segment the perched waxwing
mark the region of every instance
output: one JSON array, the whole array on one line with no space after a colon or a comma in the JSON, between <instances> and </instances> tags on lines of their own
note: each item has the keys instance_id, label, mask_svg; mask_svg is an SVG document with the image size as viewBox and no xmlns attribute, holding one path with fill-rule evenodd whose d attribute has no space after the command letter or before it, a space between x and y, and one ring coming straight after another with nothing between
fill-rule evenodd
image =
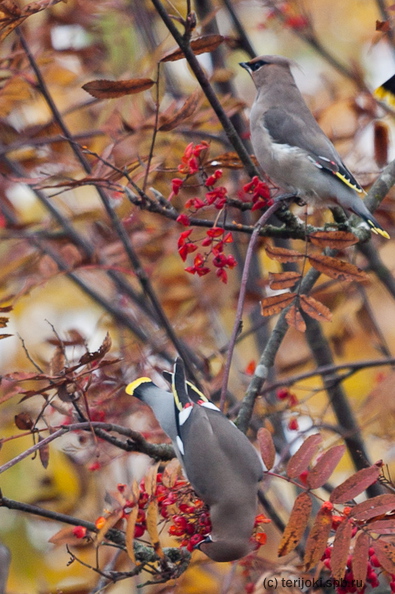
<instances>
[{"instance_id":1,"label":"perched waxwing","mask_svg":"<svg viewBox=\"0 0 395 594\"><path fill-rule=\"evenodd\" d=\"M258 57L248 62L239 63L250 73L257 89L257 94L251 109L250 119L251 139L256 158L265 173L285 191L300 198L307 203L317 207L340 205L344 209L355 213L367 223L373 232L389 239L388 234L380 225L357 194L365 194L362 188L341 160L335 148L315 120L296 85L290 68L296 63L283 57L267 55Z\"/></svg>"},{"instance_id":2,"label":"perched waxwing","mask_svg":"<svg viewBox=\"0 0 395 594\"><path fill-rule=\"evenodd\" d=\"M258 483L262 479L264 467L259 455L245 435L211 402L192 384L186 381L184 366L181 359L177 359L175 363L173 373L164 372L165 377L171 381L172 393L158 387L148 378L139 378L127 386L126 392L137 397L151 407L160 425L172 441L174 448L189 481L199 497L209 506L212 530L209 536L199 544L198 548L215 561L231 561L243 557L253 549L250 540L253 531L257 508Z\"/></svg>"}]
</instances>

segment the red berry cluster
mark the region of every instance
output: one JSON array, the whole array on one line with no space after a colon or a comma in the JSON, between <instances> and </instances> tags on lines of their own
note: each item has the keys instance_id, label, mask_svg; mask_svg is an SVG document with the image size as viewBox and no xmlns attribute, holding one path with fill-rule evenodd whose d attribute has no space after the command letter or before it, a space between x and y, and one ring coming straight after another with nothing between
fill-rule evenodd
<instances>
[{"instance_id":1,"label":"red berry cluster","mask_svg":"<svg viewBox=\"0 0 395 594\"><path fill-rule=\"evenodd\" d=\"M198 252L194 258L193 265L185 268L186 272L203 276L210 272L210 268L207 264L210 258L213 265L217 270L216 274L225 284L227 281L227 275L226 268L233 269L236 265L236 259L231 255L226 255L224 252L225 245L233 241L231 233L225 233L224 229L220 227L212 227L206 231L206 237L201 241L201 245L210 249L203 253ZM185 261L188 255L198 249L197 243L191 241L190 236L193 230L189 229L181 233L178 242L178 251L183 261Z\"/></svg>"},{"instance_id":2,"label":"red berry cluster","mask_svg":"<svg viewBox=\"0 0 395 594\"><path fill-rule=\"evenodd\" d=\"M358 588L353 575L352 566L352 556L350 555L347 560L347 566L345 575L340 585L336 587L337 594L345 594L359 592L363 594L365 591L367 585L369 585L373 588L377 588L380 584L377 572L383 569L376 555L373 547L369 547L369 559L367 563L365 583L362 589ZM322 558L325 567L331 572L331 559L332 547L327 547ZM392 594L395 594L395 575L391 575L390 588ZM334 527L335 531L339 523L336 522Z\"/></svg>"},{"instance_id":3,"label":"red berry cluster","mask_svg":"<svg viewBox=\"0 0 395 594\"><path fill-rule=\"evenodd\" d=\"M248 194L252 194L252 202L253 204L251 210L257 210L262 208L266 208L272 205L273 201L270 195L270 190L267 184L262 181L255 175L252 180L248 183L243 186L243 191Z\"/></svg>"},{"instance_id":4,"label":"red berry cluster","mask_svg":"<svg viewBox=\"0 0 395 594\"><path fill-rule=\"evenodd\" d=\"M117 484L117 491L112 495L121 506L122 513L119 518L127 519L132 509L138 506L138 513L134 533L134 538L141 538L147 530L146 519L146 512L150 501L154 498L158 505L159 514L163 519L162 521L169 523L168 534L179 539L180 547L186 547L191 553L196 547L211 531L211 522L208 508L192 489L187 481L183 479L177 479L171 487L167 486L163 483L163 473L158 473L156 479L156 486L152 496L147 492L144 478L140 483L137 502L133 500L128 486L124 484ZM259 530L259 526L271 521L261 514L256 517L253 541L257 548L266 543L266 534ZM73 530L73 534L78 538L84 538L87 534L87 529L81 526L76 526ZM107 522L107 517L101 516L95 520L96 529L100 530Z\"/></svg>"}]
</instances>

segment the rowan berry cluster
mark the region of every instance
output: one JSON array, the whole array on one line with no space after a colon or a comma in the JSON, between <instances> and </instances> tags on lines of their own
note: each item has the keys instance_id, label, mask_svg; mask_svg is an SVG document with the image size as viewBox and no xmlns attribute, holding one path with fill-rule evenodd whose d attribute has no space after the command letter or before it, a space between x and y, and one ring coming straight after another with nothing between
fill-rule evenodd
<instances>
[{"instance_id":1,"label":"rowan berry cluster","mask_svg":"<svg viewBox=\"0 0 395 594\"><path fill-rule=\"evenodd\" d=\"M183 479L177 479L171 487L163 484L163 474L158 472L152 496L147 492L144 478L140 484L136 502L130 495L128 486L124 484L118 484L115 499L122 504L122 512L119 519L127 519L132 509L138 506L138 512L134 530L134 537L138 539L144 536L147 530L147 509L150 501L155 500L158 506L159 521L167 524L168 534L178 539L180 547L184 547L191 553L196 547L211 531L211 522L208 508L201 499L199 499L187 481ZM266 534L259 529L260 525L271 521L261 514L256 517L254 534L252 538L256 549L266 543ZM84 538L87 534L87 529L81 526L76 526L73 530L73 534L78 538ZM101 515L94 524L99 531L105 524L108 519Z\"/></svg>"},{"instance_id":2,"label":"rowan berry cluster","mask_svg":"<svg viewBox=\"0 0 395 594\"><path fill-rule=\"evenodd\" d=\"M168 199L178 195L183 187L187 187L186 181L199 174L201 181L198 186L204 188L204 196L196 196L188 199L185 203L185 207L190 213L181 213L176 219L178 223L189 228L180 234L178 242L178 251L184 263L190 254L196 252L193 259L193 264L184 268L188 273L203 276L209 273L212 269L216 269L216 275L225 284L228 279L227 270L236 267L236 259L231 255L226 255L225 251L226 245L233 242L232 234L216 223L206 231L205 236L197 239L192 237L194 230L191 226L190 215L198 213L202 209L212 207L221 212L228 203L228 189L224 186L217 186L217 182L223 175L222 169L216 169L208 176L206 172L209 144L203 141L199 144L191 143L186 147L178 169L179 173L185 176L184 179L176 178L172 179L172 191ZM272 203L268 186L255 176L252 181L245 185L240 197L244 201L247 196L251 195L252 210L267 207ZM207 249L198 251L199 247Z\"/></svg>"},{"instance_id":3,"label":"rowan berry cluster","mask_svg":"<svg viewBox=\"0 0 395 594\"><path fill-rule=\"evenodd\" d=\"M356 583L352 568L352 556L350 555L347 560L347 566L345 574L340 585L336 587L337 594L352 594L357 592L364 594L365 590L368 585L372 588L377 588L380 584L378 573L382 571L381 565L376 555L373 547L369 547L369 557L366 568L366 574L365 583L362 589ZM331 572L331 561L332 547L327 547L322 558L325 567ZM391 580L389 585L391 593L395 593L395 575L391 575ZM335 530L339 524L336 520L337 516L334 516L335 522L331 525Z\"/></svg>"}]
</instances>

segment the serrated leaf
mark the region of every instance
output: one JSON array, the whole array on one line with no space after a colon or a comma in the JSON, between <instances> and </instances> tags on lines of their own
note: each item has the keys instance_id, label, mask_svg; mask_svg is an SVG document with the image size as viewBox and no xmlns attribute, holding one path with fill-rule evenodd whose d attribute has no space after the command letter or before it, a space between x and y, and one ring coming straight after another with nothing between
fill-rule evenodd
<instances>
[{"instance_id":1,"label":"serrated leaf","mask_svg":"<svg viewBox=\"0 0 395 594\"><path fill-rule=\"evenodd\" d=\"M204 167L210 167L215 168L222 167L220 168L239 169L244 167L244 166L236 152L227 152L219 155L215 158L206 162Z\"/></svg>"},{"instance_id":2,"label":"serrated leaf","mask_svg":"<svg viewBox=\"0 0 395 594\"><path fill-rule=\"evenodd\" d=\"M300 332L306 332L306 324L304 320L298 307L294 303L290 308L286 314L285 318L289 326L296 328Z\"/></svg>"},{"instance_id":3,"label":"serrated leaf","mask_svg":"<svg viewBox=\"0 0 395 594\"><path fill-rule=\"evenodd\" d=\"M332 523L332 511L325 506L322 506L317 515L314 523L308 536L306 543L304 559L305 570L308 571L316 565L320 560L325 550L330 532Z\"/></svg>"},{"instance_id":4,"label":"serrated leaf","mask_svg":"<svg viewBox=\"0 0 395 594\"><path fill-rule=\"evenodd\" d=\"M139 510L138 505L135 505L131 511L128 515L127 522L125 538L127 554L133 563L136 564L136 561L134 549L134 537L136 522Z\"/></svg>"},{"instance_id":5,"label":"serrated leaf","mask_svg":"<svg viewBox=\"0 0 395 594\"><path fill-rule=\"evenodd\" d=\"M190 46L193 51L195 55L213 51L224 41L224 37L221 35L214 34L210 35L205 35L191 40ZM173 61L179 60L185 57L183 51L178 47L165 54L160 60L160 62L164 62Z\"/></svg>"},{"instance_id":6,"label":"serrated leaf","mask_svg":"<svg viewBox=\"0 0 395 594\"><path fill-rule=\"evenodd\" d=\"M387 519L377 520L373 522L368 524L369 532L373 533L382 534L395 534L395 518L391 519Z\"/></svg>"},{"instance_id":7,"label":"serrated leaf","mask_svg":"<svg viewBox=\"0 0 395 594\"><path fill-rule=\"evenodd\" d=\"M286 272L276 273L269 272L269 284L272 290L283 290L291 287L295 285L302 277L301 273L290 271Z\"/></svg>"},{"instance_id":8,"label":"serrated leaf","mask_svg":"<svg viewBox=\"0 0 395 594\"><path fill-rule=\"evenodd\" d=\"M155 495L155 493L157 485L157 473L159 465L159 462L150 467L144 478L145 486L145 490L146 492L150 497Z\"/></svg>"},{"instance_id":9,"label":"serrated leaf","mask_svg":"<svg viewBox=\"0 0 395 594\"><path fill-rule=\"evenodd\" d=\"M299 299L300 305L304 312L312 318L321 321L323 320L328 321L332 321L332 314L330 310L323 304L319 301L312 297L304 294L300 294Z\"/></svg>"},{"instance_id":10,"label":"serrated leaf","mask_svg":"<svg viewBox=\"0 0 395 594\"><path fill-rule=\"evenodd\" d=\"M162 482L165 487L172 489L181 473L181 467L180 463L177 458L173 458L166 466L163 472L162 477Z\"/></svg>"},{"instance_id":11,"label":"serrated leaf","mask_svg":"<svg viewBox=\"0 0 395 594\"><path fill-rule=\"evenodd\" d=\"M312 507L311 497L306 492L302 492L296 498L291 512L289 520L284 530L278 550L279 557L284 556L293 551L302 538L308 523Z\"/></svg>"},{"instance_id":12,"label":"serrated leaf","mask_svg":"<svg viewBox=\"0 0 395 594\"><path fill-rule=\"evenodd\" d=\"M395 574L395 544L389 540L385 540L385 538L379 538L371 543L374 549L376 555L381 565L385 570L391 574Z\"/></svg>"},{"instance_id":13,"label":"serrated leaf","mask_svg":"<svg viewBox=\"0 0 395 594\"><path fill-rule=\"evenodd\" d=\"M331 278L341 281L356 281L360 282L368 280L367 274L355 265L337 258L332 257L320 254L310 254L308 257L310 263L315 269Z\"/></svg>"},{"instance_id":14,"label":"serrated leaf","mask_svg":"<svg viewBox=\"0 0 395 594\"><path fill-rule=\"evenodd\" d=\"M317 231L309 234L309 238L312 244L322 247L329 247L335 249L343 249L350 246L355 244L359 241L357 237L352 233L343 231Z\"/></svg>"},{"instance_id":15,"label":"serrated leaf","mask_svg":"<svg viewBox=\"0 0 395 594\"><path fill-rule=\"evenodd\" d=\"M265 298L261 301L261 312L263 316L268 316L280 313L286 307L291 304L296 295L295 293L285 293L269 297Z\"/></svg>"},{"instance_id":16,"label":"serrated leaf","mask_svg":"<svg viewBox=\"0 0 395 594\"><path fill-rule=\"evenodd\" d=\"M267 470L269 470L273 467L276 453L274 444L272 436L270 432L267 428L262 427L258 430L257 437L263 462L266 466Z\"/></svg>"},{"instance_id":17,"label":"serrated leaf","mask_svg":"<svg viewBox=\"0 0 395 594\"><path fill-rule=\"evenodd\" d=\"M156 83L152 79L146 78L136 78L134 79L122 80L118 81L104 80L96 80L88 82L82 86L83 89L97 99L116 98L145 91L152 87Z\"/></svg>"},{"instance_id":18,"label":"serrated leaf","mask_svg":"<svg viewBox=\"0 0 395 594\"><path fill-rule=\"evenodd\" d=\"M96 546L100 546L107 532L114 527L117 523L123 516L123 509L117 509L110 513L110 514L105 520L104 524L99 531L96 536Z\"/></svg>"},{"instance_id":19,"label":"serrated leaf","mask_svg":"<svg viewBox=\"0 0 395 594\"><path fill-rule=\"evenodd\" d=\"M362 583L361 591L365 584L367 574L369 554L370 542L371 540L368 533L360 531L357 535L354 543L352 561L352 566L353 576L356 584Z\"/></svg>"},{"instance_id":20,"label":"serrated leaf","mask_svg":"<svg viewBox=\"0 0 395 594\"><path fill-rule=\"evenodd\" d=\"M362 469L357 472L335 488L330 495L330 501L333 503L345 503L351 500L377 481L381 471L381 466L375 464L367 468Z\"/></svg>"},{"instance_id":21,"label":"serrated leaf","mask_svg":"<svg viewBox=\"0 0 395 594\"><path fill-rule=\"evenodd\" d=\"M346 571L347 560L349 555L351 539L352 537L353 526L351 522L346 519L337 527L331 555L331 566L332 576L335 581L339 581L343 579Z\"/></svg>"},{"instance_id":22,"label":"serrated leaf","mask_svg":"<svg viewBox=\"0 0 395 594\"><path fill-rule=\"evenodd\" d=\"M369 499L359 504L352 508L352 517L360 521L365 521L391 511L395 510L395 494L384 494Z\"/></svg>"},{"instance_id":23,"label":"serrated leaf","mask_svg":"<svg viewBox=\"0 0 395 594\"><path fill-rule=\"evenodd\" d=\"M294 250L267 245L265 248L265 250L269 258L278 261L282 263L292 262L296 262L303 259L306 256Z\"/></svg>"},{"instance_id":24,"label":"serrated leaf","mask_svg":"<svg viewBox=\"0 0 395 594\"><path fill-rule=\"evenodd\" d=\"M170 116L163 115L160 120L160 124L158 130L163 132L166 131L170 131L177 127L179 124L188 118L191 117L196 110L198 103L200 95L200 88L198 88L188 97L181 108Z\"/></svg>"},{"instance_id":25,"label":"serrated leaf","mask_svg":"<svg viewBox=\"0 0 395 594\"><path fill-rule=\"evenodd\" d=\"M307 483L312 490L320 487L329 479L344 453L347 448L343 445L339 445L331 448L324 453L317 462L316 464L308 474L306 478Z\"/></svg>"},{"instance_id":26,"label":"serrated leaf","mask_svg":"<svg viewBox=\"0 0 395 594\"><path fill-rule=\"evenodd\" d=\"M158 531L157 525L158 521L158 506L156 500L151 500L148 505L146 513L146 525L152 544L157 555L162 558L164 557L164 553L162 549L160 544Z\"/></svg>"},{"instance_id":27,"label":"serrated leaf","mask_svg":"<svg viewBox=\"0 0 395 594\"><path fill-rule=\"evenodd\" d=\"M322 442L322 436L319 434L313 434L306 439L299 449L290 459L287 465L286 472L287 476L292 479L297 477L308 468L308 466L319 447Z\"/></svg>"}]
</instances>

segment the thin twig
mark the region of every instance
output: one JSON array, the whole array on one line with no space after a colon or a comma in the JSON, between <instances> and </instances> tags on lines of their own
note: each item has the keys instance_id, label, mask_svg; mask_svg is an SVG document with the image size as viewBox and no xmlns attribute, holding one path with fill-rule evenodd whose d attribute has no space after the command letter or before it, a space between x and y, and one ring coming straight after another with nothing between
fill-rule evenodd
<instances>
[{"instance_id":1,"label":"thin twig","mask_svg":"<svg viewBox=\"0 0 395 594\"><path fill-rule=\"evenodd\" d=\"M227 358L224 370L220 401L220 409L223 410L225 404L227 388L234 349L237 337L240 331L246 293L251 261L260 232L262 227L269 219L281 206L281 202L276 202L266 210L262 215L255 226L248 245L240 286L240 290L238 300L235 319L231 336L229 341Z\"/></svg>"}]
</instances>

